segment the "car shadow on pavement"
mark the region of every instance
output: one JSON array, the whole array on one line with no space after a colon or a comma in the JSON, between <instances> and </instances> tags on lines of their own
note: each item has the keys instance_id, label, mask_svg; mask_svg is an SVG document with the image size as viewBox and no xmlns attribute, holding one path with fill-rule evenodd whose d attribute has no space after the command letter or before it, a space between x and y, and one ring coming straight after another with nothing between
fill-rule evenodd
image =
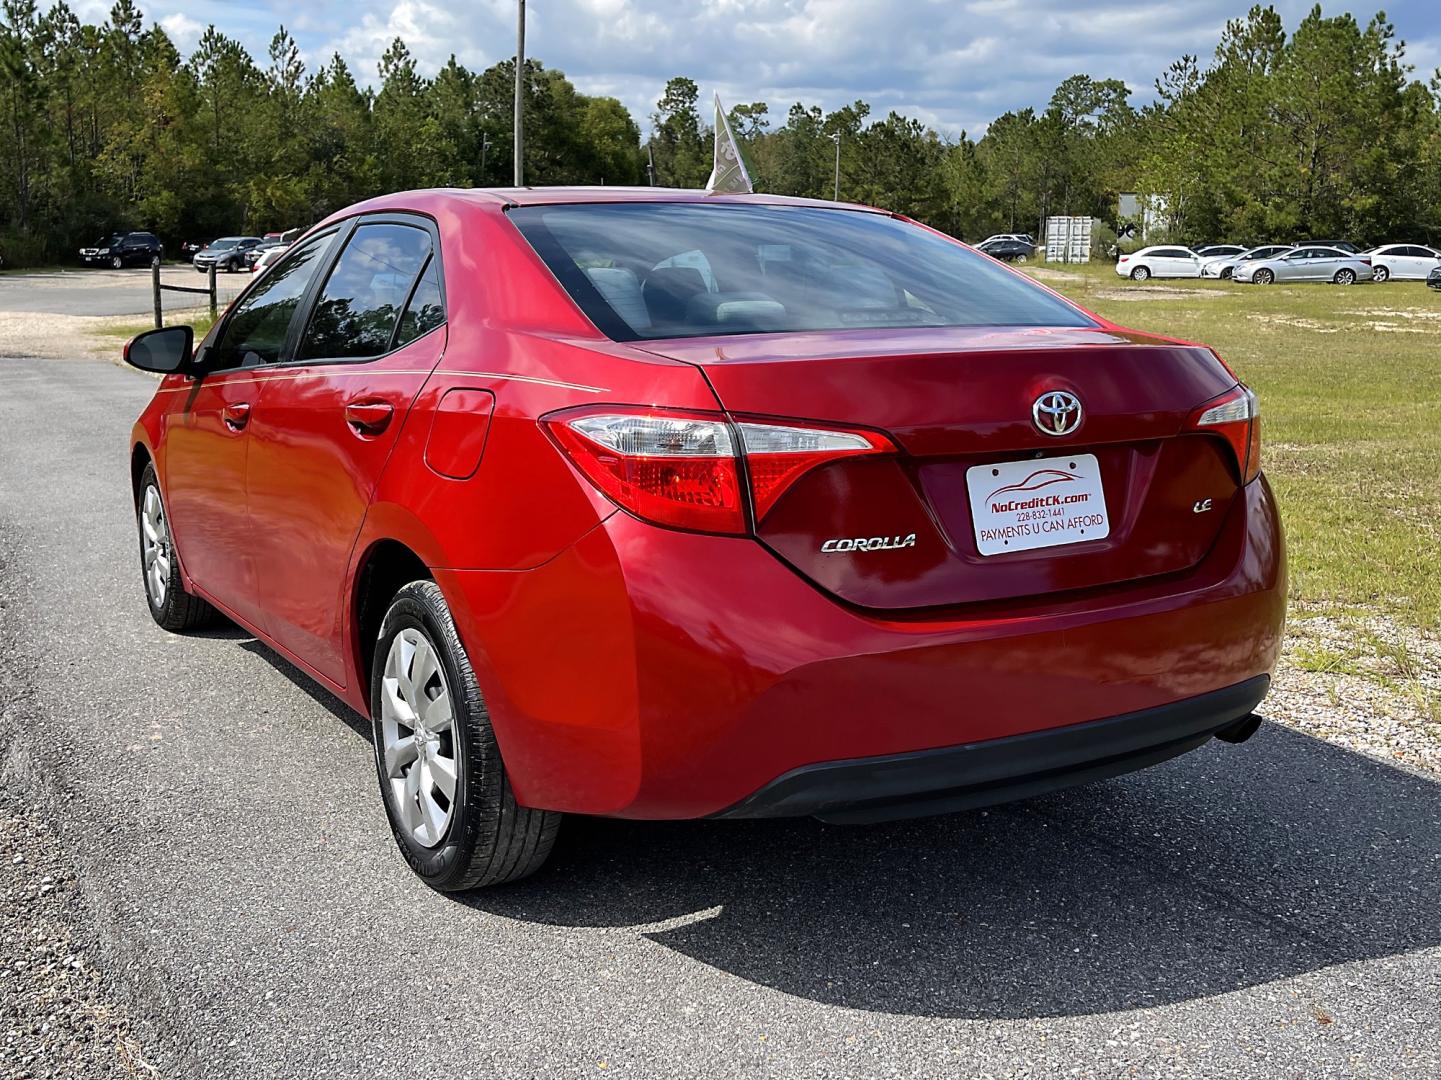
<instances>
[{"instance_id":1,"label":"car shadow on pavement","mask_svg":"<svg viewBox=\"0 0 1441 1080\"><path fill-rule=\"evenodd\" d=\"M370 745L373 738L371 724L305 673L265 645L244 631L240 631L244 638L240 643L241 648L264 660L308 697L346 725Z\"/></svg>"},{"instance_id":2,"label":"car shadow on pavement","mask_svg":"<svg viewBox=\"0 0 1441 1080\"><path fill-rule=\"evenodd\" d=\"M569 927L630 927L670 949L749 981L823 1003L882 1012L944 1017L1013 1018L1085 1014L1175 1003L1252 986L1350 961L1405 953L1441 943L1441 784L1269 723L1242 748L1216 744L1147 772L990 811L869 827L830 827L811 820L663 823L567 818L551 866L527 882L462 898L474 908L516 919Z\"/></svg>"}]
</instances>

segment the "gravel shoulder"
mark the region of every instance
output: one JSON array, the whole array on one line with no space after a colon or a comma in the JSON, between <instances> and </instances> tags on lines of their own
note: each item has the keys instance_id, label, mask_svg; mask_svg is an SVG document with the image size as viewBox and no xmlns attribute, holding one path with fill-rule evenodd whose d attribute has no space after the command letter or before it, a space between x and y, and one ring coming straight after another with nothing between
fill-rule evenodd
<instances>
[{"instance_id":1,"label":"gravel shoulder","mask_svg":"<svg viewBox=\"0 0 1441 1080\"><path fill-rule=\"evenodd\" d=\"M98 1080L159 1075L132 1028L126 1007L118 1002L110 981L96 963L97 949L84 908L79 880L42 803L26 804L9 786L0 788L0 1079L77 1077Z\"/></svg>"}]
</instances>

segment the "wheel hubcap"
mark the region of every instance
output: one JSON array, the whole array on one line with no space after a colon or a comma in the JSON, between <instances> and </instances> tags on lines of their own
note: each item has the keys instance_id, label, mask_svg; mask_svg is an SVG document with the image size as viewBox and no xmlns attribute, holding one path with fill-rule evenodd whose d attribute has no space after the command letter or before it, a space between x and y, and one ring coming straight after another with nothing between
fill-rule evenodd
<instances>
[{"instance_id":1,"label":"wheel hubcap","mask_svg":"<svg viewBox=\"0 0 1441 1080\"><path fill-rule=\"evenodd\" d=\"M453 706L445 676L434 647L422 632L406 627L391 642L382 676L381 697L382 747L385 771L402 829L417 843L428 848L436 846L444 839L453 816L458 773Z\"/></svg>"},{"instance_id":2,"label":"wheel hubcap","mask_svg":"<svg viewBox=\"0 0 1441 1080\"><path fill-rule=\"evenodd\" d=\"M157 608L164 605L168 588L172 555L168 526L158 488L152 485L146 488L142 501L141 520L143 567L148 595Z\"/></svg>"}]
</instances>

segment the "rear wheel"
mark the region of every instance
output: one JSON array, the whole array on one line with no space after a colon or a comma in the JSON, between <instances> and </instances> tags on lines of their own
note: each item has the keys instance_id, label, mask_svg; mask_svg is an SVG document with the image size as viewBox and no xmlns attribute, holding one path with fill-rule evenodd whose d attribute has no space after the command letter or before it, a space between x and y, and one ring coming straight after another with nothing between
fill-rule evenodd
<instances>
[{"instance_id":1,"label":"rear wheel","mask_svg":"<svg viewBox=\"0 0 1441 1080\"><path fill-rule=\"evenodd\" d=\"M490 722L486 705L440 589L431 581L417 581L399 590L382 623L372 670L371 700L376 766L388 819L402 855L417 875L439 891L460 891L515 881L540 869L554 844L561 814L517 806Z\"/></svg>"},{"instance_id":2,"label":"rear wheel","mask_svg":"<svg viewBox=\"0 0 1441 1080\"><path fill-rule=\"evenodd\" d=\"M173 632L193 630L215 622L219 613L205 601L185 591L174 549L168 518L153 464L149 464L142 474L137 511L142 570L149 609L157 625Z\"/></svg>"},{"instance_id":3,"label":"rear wheel","mask_svg":"<svg viewBox=\"0 0 1441 1080\"><path fill-rule=\"evenodd\" d=\"M1333 280L1335 284L1346 286L1354 284L1356 280L1356 273L1352 270L1344 268L1336 272Z\"/></svg>"},{"instance_id":4,"label":"rear wheel","mask_svg":"<svg viewBox=\"0 0 1441 1080\"><path fill-rule=\"evenodd\" d=\"M1390 272L1388 268L1384 266L1375 266L1373 269L1373 280L1378 283L1387 281L1390 276Z\"/></svg>"},{"instance_id":5,"label":"rear wheel","mask_svg":"<svg viewBox=\"0 0 1441 1080\"><path fill-rule=\"evenodd\" d=\"M1264 268L1256 271L1253 278L1255 283L1261 285L1269 285L1275 282L1275 275L1273 271Z\"/></svg>"},{"instance_id":6,"label":"rear wheel","mask_svg":"<svg viewBox=\"0 0 1441 1080\"><path fill-rule=\"evenodd\" d=\"M1130 275L1131 279L1139 282L1148 280L1151 276L1149 268L1145 266L1137 266L1132 271Z\"/></svg>"}]
</instances>

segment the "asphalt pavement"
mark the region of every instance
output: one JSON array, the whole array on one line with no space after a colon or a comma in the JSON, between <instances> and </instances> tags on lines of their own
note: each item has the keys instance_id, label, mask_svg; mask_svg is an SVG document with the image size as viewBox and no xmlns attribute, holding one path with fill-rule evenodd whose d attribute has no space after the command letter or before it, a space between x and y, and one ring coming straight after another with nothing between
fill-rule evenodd
<instances>
[{"instance_id":1,"label":"asphalt pavement","mask_svg":"<svg viewBox=\"0 0 1441 1080\"><path fill-rule=\"evenodd\" d=\"M0 274L0 313L22 313L91 316L150 315L153 311L153 287L150 267L140 267L119 269L78 267L72 269ZM162 270L162 283L190 288L205 288L208 278L187 264L168 264ZM217 274L217 295L220 306L227 304L251 279L248 273ZM206 297L196 294L166 292L161 300L167 310L202 308L208 301Z\"/></svg>"},{"instance_id":2,"label":"asphalt pavement","mask_svg":"<svg viewBox=\"0 0 1441 1080\"><path fill-rule=\"evenodd\" d=\"M522 885L456 899L416 882L392 848L376 788L366 725L255 641L235 629L177 638L152 624L143 600L127 475L127 433L154 383L109 363L0 360L0 734L6 782L49 806L76 874L101 965L121 996L148 1057L170 1076L783 1077L1441 1077L1441 783L1269 724L1246 746L1216 744L1141 774L988 812L858 829L802 821L644 824L569 818L549 868Z\"/></svg>"}]
</instances>

